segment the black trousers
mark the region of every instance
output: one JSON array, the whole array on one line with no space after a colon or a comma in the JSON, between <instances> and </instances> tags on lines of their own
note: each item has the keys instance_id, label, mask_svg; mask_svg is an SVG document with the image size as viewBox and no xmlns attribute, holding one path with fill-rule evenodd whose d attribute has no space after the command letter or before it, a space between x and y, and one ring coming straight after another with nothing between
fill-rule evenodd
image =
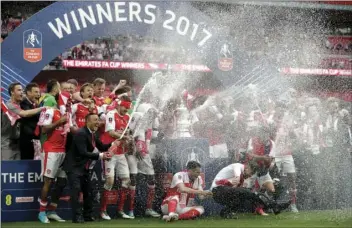
<instances>
[{"instance_id":1,"label":"black trousers","mask_svg":"<svg viewBox=\"0 0 352 228\"><path fill-rule=\"evenodd\" d=\"M257 195L249 190L250 189L242 188L235 188L227 186L218 186L212 190L213 194L213 199L218 203L224 206L229 210L233 212L241 211L242 208L248 203L254 206L258 205L259 204L263 204L263 203Z\"/></svg>"},{"instance_id":2,"label":"black trousers","mask_svg":"<svg viewBox=\"0 0 352 228\"><path fill-rule=\"evenodd\" d=\"M72 219L73 221L83 217L90 217L92 216L93 208L93 204L92 189L90 177L91 176L89 171L85 171L85 173L81 174L80 174L73 172L68 172L67 174L69 183L71 190L71 199ZM79 195L82 190L83 196L83 209L82 211L82 206L79 201Z\"/></svg>"},{"instance_id":3,"label":"black trousers","mask_svg":"<svg viewBox=\"0 0 352 228\"><path fill-rule=\"evenodd\" d=\"M29 137L23 136L21 136L19 142L19 147L21 156L21 160L33 160L34 158L34 153L35 153L34 149L34 145L32 141L32 137L28 136Z\"/></svg>"}]
</instances>

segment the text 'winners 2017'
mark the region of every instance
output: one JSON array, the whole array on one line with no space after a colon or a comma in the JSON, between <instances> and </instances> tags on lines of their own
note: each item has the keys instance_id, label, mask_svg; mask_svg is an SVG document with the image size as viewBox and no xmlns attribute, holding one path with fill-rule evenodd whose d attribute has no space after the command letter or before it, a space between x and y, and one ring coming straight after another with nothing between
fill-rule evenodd
<instances>
[{"instance_id":1,"label":"text 'winners 2017'","mask_svg":"<svg viewBox=\"0 0 352 228\"><path fill-rule=\"evenodd\" d=\"M159 15L157 6L152 4L143 4L136 2L107 2L88 6L84 8L79 8L68 13L63 14L61 18L56 18L54 22L48 22L47 24L59 39L61 39L66 35L70 35L74 30L79 31L90 26L95 26L97 23L102 24L105 22L138 22L153 25L158 20L162 20L162 19L156 16ZM163 28L169 30L173 31L182 36L187 36L191 41L196 42L199 47L203 47L212 36L211 32L206 29L201 27L198 23L193 22L185 16L176 15L174 11L167 9L164 13L164 18L162 24Z\"/></svg>"}]
</instances>

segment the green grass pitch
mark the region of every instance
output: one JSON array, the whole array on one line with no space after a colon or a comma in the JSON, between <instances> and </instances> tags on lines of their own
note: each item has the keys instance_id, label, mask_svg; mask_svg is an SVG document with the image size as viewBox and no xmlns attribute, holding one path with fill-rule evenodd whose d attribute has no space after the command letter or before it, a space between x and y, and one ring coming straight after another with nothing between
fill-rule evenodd
<instances>
[{"instance_id":1,"label":"green grass pitch","mask_svg":"<svg viewBox=\"0 0 352 228\"><path fill-rule=\"evenodd\" d=\"M352 228L352 209L348 210L320 211L301 212L297 214L289 213L286 212L276 216L272 214L266 217L262 216L258 216L251 214L239 214L239 219L235 220L225 220L218 217L211 217L188 221L177 221L170 223L166 223L159 219L145 218L137 218L134 220L123 220L119 219L108 221L100 221L81 224L74 224L69 221L62 223L52 222L49 224L42 224L39 222L24 222L4 223L0 224L5 228L26 228L33 227L37 228L41 227L56 228L66 228L70 227L81 228L122 228L155 227L159 228L164 227L197 228L209 227L213 228L222 227L297 227L345 227Z\"/></svg>"}]
</instances>

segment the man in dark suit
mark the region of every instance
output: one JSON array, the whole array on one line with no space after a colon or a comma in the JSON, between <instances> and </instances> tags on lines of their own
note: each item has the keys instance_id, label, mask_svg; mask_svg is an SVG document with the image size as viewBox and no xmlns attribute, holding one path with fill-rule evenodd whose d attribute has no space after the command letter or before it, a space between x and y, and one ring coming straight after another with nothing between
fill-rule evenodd
<instances>
[{"instance_id":1,"label":"man in dark suit","mask_svg":"<svg viewBox=\"0 0 352 228\"><path fill-rule=\"evenodd\" d=\"M32 141L34 139L39 139L39 137L34 134L37 124L39 120L39 114L29 117L22 117L20 125L20 140L19 138L20 146L21 160L33 160L35 152L34 149L34 145ZM40 91L39 86L35 83L29 83L26 87L25 91L27 96L21 101L20 106L22 110L29 110L37 108L40 96Z\"/></svg>"},{"instance_id":2,"label":"man in dark suit","mask_svg":"<svg viewBox=\"0 0 352 228\"><path fill-rule=\"evenodd\" d=\"M67 152L63 168L67 173L68 179L71 189L72 222L75 223L82 223L85 221L92 221L96 220L92 216L93 205L92 198L92 192L90 178L91 171L97 159L106 160L111 159L112 154L108 152L102 153L98 153L98 151L106 151L114 144L120 143L119 141L115 141L111 144L102 144L96 133L99 126L99 118L97 114L90 113L86 117L86 126L78 130L74 135L71 146L68 152ZM82 190L83 194L84 208L82 215L82 208L79 202L79 194Z\"/></svg>"}]
</instances>

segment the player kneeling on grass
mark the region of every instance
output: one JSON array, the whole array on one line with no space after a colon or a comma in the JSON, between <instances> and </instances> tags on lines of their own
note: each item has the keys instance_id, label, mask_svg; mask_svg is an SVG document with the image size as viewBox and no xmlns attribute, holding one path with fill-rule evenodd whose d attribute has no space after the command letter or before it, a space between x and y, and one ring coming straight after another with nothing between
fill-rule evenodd
<instances>
[{"instance_id":1,"label":"player kneeling on grass","mask_svg":"<svg viewBox=\"0 0 352 228\"><path fill-rule=\"evenodd\" d=\"M210 196L213 194L209 191L204 191L202 187L203 181L200 175L200 170L201 166L198 162L194 161L189 161L187 165L187 170L185 171L179 172L174 175L170 187L167 192L166 198L163 201L161 208L163 215L164 213L163 220L167 221L167 222L180 219L180 220L184 220L193 219L200 216L204 213L204 208L201 206L194 206L194 199L195 195L199 195L200 199L204 198L206 196Z\"/></svg>"},{"instance_id":2,"label":"player kneeling on grass","mask_svg":"<svg viewBox=\"0 0 352 228\"><path fill-rule=\"evenodd\" d=\"M250 192L251 190L242 187L245 179L251 177L256 171L257 167L252 163L245 165L238 163L234 163L222 169L216 176L212 184L211 188L213 195L214 201L226 207L220 213L221 217L230 218L234 218L235 214L240 208L243 204L243 200L249 200L255 208L265 208L272 209L276 215L282 211L280 210L286 209L290 204L290 202L279 204L271 200L263 194Z\"/></svg>"}]
</instances>

